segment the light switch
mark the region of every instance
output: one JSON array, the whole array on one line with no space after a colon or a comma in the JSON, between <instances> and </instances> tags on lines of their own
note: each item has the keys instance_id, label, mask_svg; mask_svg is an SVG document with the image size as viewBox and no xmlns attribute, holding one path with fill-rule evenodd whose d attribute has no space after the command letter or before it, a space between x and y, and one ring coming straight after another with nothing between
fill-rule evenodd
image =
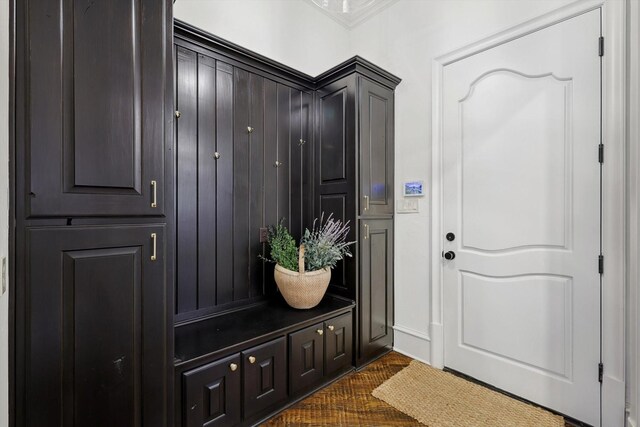
<instances>
[{"instance_id":1,"label":"light switch","mask_svg":"<svg viewBox=\"0 0 640 427\"><path fill-rule=\"evenodd\" d=\"M397 213L419 213L419 199L415 198L404 198L397 201L396 208Z\"/></svg>"}]
</instances>

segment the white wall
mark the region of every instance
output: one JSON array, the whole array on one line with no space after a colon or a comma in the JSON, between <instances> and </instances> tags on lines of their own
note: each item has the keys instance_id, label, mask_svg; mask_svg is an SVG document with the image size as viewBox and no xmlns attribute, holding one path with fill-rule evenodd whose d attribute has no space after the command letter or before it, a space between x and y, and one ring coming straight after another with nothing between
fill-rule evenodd
<instances>
[{"instance_id":1,"label":"white wall","mask_svg":"<svg viewBox=\"0 0 640 427\"><path fill-rule=\"evenodd\" d=\"M396 92L396 176L397 194L400 194L402 182L406 180L421 179L425 181L426 195L420 202L420 214L396 215L395 228L395 345L398 350L425 361L430 361L429 333L430 315L430 208L431 150L431 66L434 58L567 4L573 0L401 0L351 31L351 50L403 79Z\"/></svg>"},{"instance_id":2,"label":"white wall","mask_svg":"<svg viewBox=\"0 0 640 427\"><path fill-rule=\"evenodd\" d=\"M2 259L8 255L8 132L8 79L9 35L9 0L0 0L0 426L8 426L8 301L9 293L1 294L1 277Z\"/></svg>"},{"instance_id":3,"label":"white wall","mask_svg":"<svg viewBox=\"0 0 640 427\"><path fill-rule=\"evenodd\" d=\"M315 76L349 58L348 33L347 29L323 14L313 6L299 0L176 0L174 7L174 16L209 32L310 75Z\"/></svg>"}]
</instances>

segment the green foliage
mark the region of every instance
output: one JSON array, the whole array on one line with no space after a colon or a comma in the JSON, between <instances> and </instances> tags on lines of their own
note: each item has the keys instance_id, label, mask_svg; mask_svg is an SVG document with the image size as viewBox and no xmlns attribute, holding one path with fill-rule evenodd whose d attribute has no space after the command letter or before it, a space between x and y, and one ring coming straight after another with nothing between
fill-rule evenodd
<instances>
[{"instance_id":1,"label":"green foliage","mask_svg":"<svg viewBox=\"0 0 640 427\"><path fill-rule=\"evenodd\" d=\"M287 229L283 224L284 222L284 218L279 221L277 225L268 226L268 241L270 248L270 258L260 257L266 261L276 263L289 270L296 271L298 270L298 250L295 241Z\"/></svg>"},{"instance_id":2,"label":"green foliage","mask_svg":"<svg viewBox=\"0 0 640 427\"><path fill-rule=\"evenodd\" d=\"M312 230L306 229L303 237L301 241L305 248L305 270L312 271L328 268L334 269L338 261L342 260L345 256L350 257L352 256L348 246L356 242L347 242L347 237L350 230L348 223L344 224L339 220L333 219L331 214L323 224L324 216L324 212L318 222L318 219L314 220Z\"/></svg>"}]
</instances>

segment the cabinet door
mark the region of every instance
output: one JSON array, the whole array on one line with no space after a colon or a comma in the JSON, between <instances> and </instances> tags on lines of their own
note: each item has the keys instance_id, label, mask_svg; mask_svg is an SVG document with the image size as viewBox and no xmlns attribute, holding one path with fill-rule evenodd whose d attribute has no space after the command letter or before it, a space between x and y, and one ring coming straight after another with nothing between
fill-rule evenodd
<instances>
[{"instance_id":1,"label":"cabinet door","mask_svg":"<svg viewBox=\"0 0 640 427\"><path fill-rule=\"evenodd\" d=\"M244 380L244 415L245 419L250 417L285 399L287 395L286 390L287 385L286 376L286 341L283 337L242 352Z\"/></svg>"},{"instance_id":2,"label":"cabinet door","mask_svg":"<svg viewBox=\"0 0 640 427\"><path fill-rule=\"evenodd\" d=\"M392 328L393 316L393 247L392 220L362 220L361 225L360 254L360 272L359 337L359 364L365 363L383 352L393 344L393 332Z\"/></svg>"},{"instance_id":3,"label":"cabinet door","mask_svg":"<svg viewBox=\"0 0 640 427\"><path fill-rule=\"evenodd\" d=\"M352 226L347 240L352 241L356 239L355 221L357 213L356 178L356 75L351 75L318 89L316 97L316 114L317 120L316 137L314 141L314 161L315 171L314 202L315 216L319 217L324 212L326 218L330 214L343 222L350 221ZM337 263L331 274L330 292L355 300L356 270L357 263L351 257Z\"/></svg>"},{"instance_id":4,"label":"cabinet door","mask_svg":"<svg viewBox=\"0 0 640 427\"><path fill-rule=\"evenodd\" d=\"M241 405L240 401L241 389L240 356L237 354L184 373L182 379L183 395L182 410L184 427L203 427L228 426L238 424L241 420Z\"/></svg>"},{"instance_id":5,"label":"cabinet door","mask_svg":"<svg viewBox=\"0 0 640 427\"><path fill-rule=\"evenodd\" d=\"M130 0L95 2L76 0L53 2L37 2L30 0L20 3L18 11L23 23L25 44L24 61L19 62L18 78L26 81L17 82L18 119L19 156L24 156L27 167L18 173L26 180L20 186L29 216L132 215L161 215L164 211L164 168L165 122L173 117L164 117L170 95L165 89L167 79L171 80L171 0Z\"/></svg>"},{"instance_id":6,"label":"cabinet door","mask_svg":"<svg viewBox=\"0 0 640 427\"><path fill-rule=\"evenodd\" d=\"M19 336L18 371L27 373L16 381L24 385L24 419L18 425L35 426L69 425L104 426L165 426L167 419L168 334L167 329L164 226L147 226L34 228L26 231L29 251L26 289L19 292L18 298L25 301L26 311L16 327L25 334Z\"/></svg>"},{"instance_id":7,"label":"cabinet door","mask_svg":"<svg viewBox=\"0 0 640 427\"><path fill-rule=\"evenodd\" d=\"M290 351L289 362L290 392L292 395L304 390L317 383L323 378L323 365L324 343L323 337L324 331L324 325L320 323L289 335L289 347Z\"/></svg>"},{"instance_id":8,"label":"cabinet door","mask_svg":"<svg viewBox=\"0 0 640 427\"><path fill-rule=\"evenodd\" d=\"M351 312L329 320L325 322L325 375L329 376L351 366L352 362L352 317Z\"/></svg>"},{"instance_id":9,"label":"cabinet door","mask_svg":"<svg viewBox=\"0 0 640 427\"><path fill-rule=\"evenodd\" d=\"M393 214L394 206L394 186L393 182L394 172L394 95L392 90L377 84L363 77L360 77L359 103L360 115L360 125L359 129L360 141L360 207L359 211L361 215L370 215Z\"/></svg>"}]
</instances>

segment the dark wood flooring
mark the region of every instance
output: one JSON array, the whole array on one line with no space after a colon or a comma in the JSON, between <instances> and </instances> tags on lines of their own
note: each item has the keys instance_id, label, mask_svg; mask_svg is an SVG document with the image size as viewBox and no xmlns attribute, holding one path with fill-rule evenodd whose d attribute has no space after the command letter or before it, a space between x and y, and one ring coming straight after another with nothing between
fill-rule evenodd
<instances>
[{"instance_id":1,"label":"dark wood flooring","mask_svg":"<svg viewBox=\"0 0 640 427\"><path fill-rule=\"evenodd\" d=\"M303 400L269 420L263 426L400 426L421 425L417 421L371 395L372 390L408 365L412 359L408 357L395 352L391 352L369 365L361 371L350 374ZM567 420L566 427L576 426Z\"/></svg>"}]
</instances>

